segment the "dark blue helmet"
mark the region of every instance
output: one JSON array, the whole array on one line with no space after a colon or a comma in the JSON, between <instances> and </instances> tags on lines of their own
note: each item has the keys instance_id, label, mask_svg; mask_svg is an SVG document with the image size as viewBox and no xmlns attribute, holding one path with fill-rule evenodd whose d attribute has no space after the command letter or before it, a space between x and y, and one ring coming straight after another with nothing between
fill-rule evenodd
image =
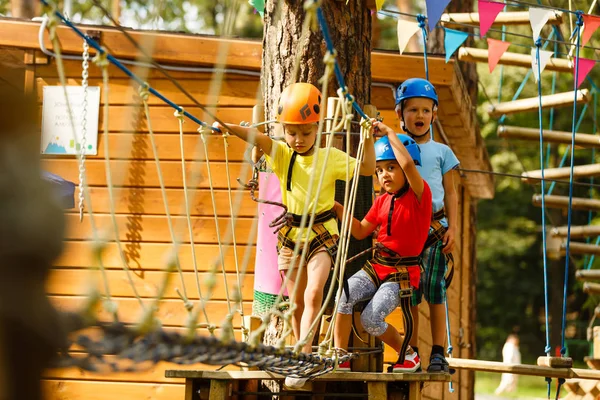
<instances>
[{"instance_id":1,"label":"dark blue helmet","mask_svg":"<svg viewBox=\"0 0 600 400\"><path fill-rule=\"evenodd\" d=\"M434 86L428 80L419 78L412 78L405 81L397 88L396 95L396 106L406 100L412 98L427 98L432 100L437 107L438 103L438 97Z\"/></svg>"},{"instance_id":2,"label":"dark blue helmet","mask_svg":"<svg viewBox=\"0 0 600 400\"><path fill-rule=\"evenodd\" d=\"M396 156L393 152L392 147L387 136L385 136L375 142L376 161L396 160ZM402 134L397 134L397 136L403 144L411 156L416 165L421 165L420 149L414 139L406 135Z\"/></svg>"}]
</instances>

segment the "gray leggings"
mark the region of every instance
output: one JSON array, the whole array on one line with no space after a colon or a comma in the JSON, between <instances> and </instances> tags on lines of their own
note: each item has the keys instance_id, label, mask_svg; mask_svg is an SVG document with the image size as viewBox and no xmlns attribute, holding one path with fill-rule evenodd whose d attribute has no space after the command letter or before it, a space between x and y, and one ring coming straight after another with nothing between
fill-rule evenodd
<instances>
[{"instance_id":1,"label":"gray leggings","mask_svg":"<svg viewBox=\"0 0 600 400\"><path fill-rule=\"evenodd\" d=\"M399 288L399 284L395 282L385 282L378 289L365 271L361 270L348 279L349 299L344 289L338 307L339 314L352 314L354 305L360 301L372 297L361 315L361 322L364 328L370 335L379 336L383 334L388 328L385 318L393 312L400 305Z\"/></svg>"}]
</instances>

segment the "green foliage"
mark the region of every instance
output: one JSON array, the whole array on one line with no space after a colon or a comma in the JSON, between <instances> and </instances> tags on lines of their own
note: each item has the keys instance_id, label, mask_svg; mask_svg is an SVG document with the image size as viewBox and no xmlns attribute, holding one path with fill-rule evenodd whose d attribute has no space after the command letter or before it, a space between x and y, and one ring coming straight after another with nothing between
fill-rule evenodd
<instances>
[{"instance_id":1,"label":"green foliage","mask_svg":"<svg viewBox=\"0 0 600 400\"><path fill-rule=\"evenodd\" d=\"M10 0L0 0L0 14L3 15L7 15L7 14L10 9Z\"/></svg>"}]
</instances>

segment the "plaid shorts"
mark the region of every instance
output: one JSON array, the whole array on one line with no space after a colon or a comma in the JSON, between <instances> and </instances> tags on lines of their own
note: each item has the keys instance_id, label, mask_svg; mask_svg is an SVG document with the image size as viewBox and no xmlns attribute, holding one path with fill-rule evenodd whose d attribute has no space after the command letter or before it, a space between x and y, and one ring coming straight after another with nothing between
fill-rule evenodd
<instances>
[{"instance_id":1,"label":"plaid shorts","mask_svg":"<svg viewBox=\"0 0 600 400\"><path fill-rule=\"evenodd\" d=\"M411 305L415 306L421 303L423 294L427 303L434 304L443 304L446 299L446 289L445 276L447 267L445 255L441 252L444 246L441 239L423 252L423 264L424 270L421 275L421 279L419 288L413 291L413 295L411 301Z\"/></svg>"}]
</instances>

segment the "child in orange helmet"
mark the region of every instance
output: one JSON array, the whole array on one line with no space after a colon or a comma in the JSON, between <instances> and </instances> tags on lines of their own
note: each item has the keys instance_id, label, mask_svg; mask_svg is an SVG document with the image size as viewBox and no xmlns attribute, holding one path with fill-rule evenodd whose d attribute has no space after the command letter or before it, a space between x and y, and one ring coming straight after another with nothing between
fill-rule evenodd
<instances>
[{"instance_id":1,"label":"child in orange helmet","mask_svg":"<svg viewBox=\"0 0 600 400\"><path fill-rule=\"evenodd\" d=\"M276 141L252 128L227 124L229 131L244 140L256 145L264 152L267 163L280 180L283 204L288 207L289 224L282 227L278 234L278 268L285 273L293 262L301 270L298 279L298 291L295 297L295 309L292 319L293 332L298 340L307 339L301 351L311 354L312 334L309 338L309 329L322 304L324 287L335 259L339 234L334 208L335 180L346 180L347 164L352 178L356 159L335 148L331 149L324 169L326 149L314 147L321 113L321 92L314 86L307 83L295 83L285 88L280 97L276 112L278 121L283 125L285 143ZM360 175L371 176L375 171L375 155L372 134L365 142L365 154L359 170ZM311 232L300 233L298 227L307 202L311 211L316 201L315 220ZM316 193L318 179L314 182L311 195L306 197L311 176L323 172L321 190ZM294 261L293 253L297 241L308 247L305 263L299 266L303 246ZM296 389L304 387L307 379L286 377L286 386ZM295 272L286 281L287 292L293 294L297 276ZM318 154L317 166L313 169L313 157Z\"/></svg>"}]
</instances>

